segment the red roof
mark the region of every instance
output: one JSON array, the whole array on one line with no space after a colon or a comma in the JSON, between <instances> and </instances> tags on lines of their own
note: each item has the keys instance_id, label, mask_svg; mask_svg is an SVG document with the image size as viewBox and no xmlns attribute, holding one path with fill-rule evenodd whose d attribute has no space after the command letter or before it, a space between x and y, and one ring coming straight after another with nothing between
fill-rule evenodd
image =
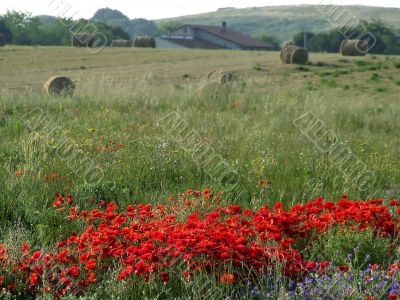
<instances>
[{"instance_id":1,"label":"red roof","mask_svg":"<svg viewBox=\"0 0 400 300\"><path fill-rule=\"evenodd\" d=\"M217 36L229 41L239 44L245 47L254 48L275 48L275 45L268 43L266 43L251 37L243 34L237 31L232 30L226 27L218 26L196 25L183 25L195 29L199 29Z\"/></svg>"}]
</instances>

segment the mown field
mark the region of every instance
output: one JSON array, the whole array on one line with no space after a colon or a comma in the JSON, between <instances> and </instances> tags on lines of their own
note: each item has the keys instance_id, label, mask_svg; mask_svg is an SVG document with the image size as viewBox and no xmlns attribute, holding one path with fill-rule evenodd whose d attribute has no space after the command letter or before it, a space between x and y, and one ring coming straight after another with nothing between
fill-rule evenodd
<instances>
[{"instance_id":1,"label":"mown field","mask_svg":"<svg viewBox=\"0 0 400 300\"><path fill-rule=\"evenodd\" d=\"M309 64L301 66L281 65L278 52L185 51L173 50L106 49L94 55L85 49L54 47L19 47L5 46L0 52L0 241L11 250L0 250L0 263L2 256L19 260L18 249L27 241L33 250L55 251L57 243L75 234L81 235L90 221L68 216L69 209L57 211L69 202L63 197L72 194L78 210L94 210L100 200L113 201L120 207L120 216L128 205L151 204L171 205L171 196L177 207L177 219L183 222L189 213L236 205L256 211L266 205L272 208L279 200L287 210L297 203L307 203L320 196L335 203L345 197L356 200L383 199L381 205L388 207L391 214L387 232L376 224L382 216L375 212L371 213L378 221L365 221L369 229L360 232L343 229L346 218L336 226L325 228L323 237L296 237L296 247L306 260L329 261L336 265L353 265L355 271L365 270L367 263L377 263L387 269L399 259L397 204L389 201L400 196L399 94L400 90L400 58L387 56L343 57L336 55L311 53ZM105 270L94 271L82 262L82 272L75 279L83 277L83 266L97 274L96 282L85 289L85 296L101 299L117 298L126 299L202 299L205 295L204 289L194 289L192 285L171 275L167 283L144 280L134 274L128 279L115 279L128 263L108 259ZM238 269L217 277L207 289L219 293L207 297L236 299L262 297L271 292L271 299L285 298L286 288L266 282L262 272L255 275L248 270L246 279L264 292L248 292ZM52 75L66 75L77 83L74 97L43 97L42 85ZM8 297L25 298L39 293L29 272L18 279L17 288L8 288ZM355 162L333 157L319 148L321 135L325 146L338 141ZM234 72L236 80L223 84L207 81L207 74L215 69ZM204 191L198 195L201 199L188 204L176 196L189 189ZM388 296L390 279L386 279L384 288L371 287L371 295L380 300ZM213 172L222 166L236 175L233 179L217 178ZM359 248L365 257L376 259L362 263L341 256L356 255ZM372 179L362 184L357 179L360 163ZM313 116L322 129L310 128L304 116ZM348 299L364 299L366 294L354 288ZM205 188L213 191L215 195L224 189L225 194L214 199ZM203 273L194 281L207 283L207 273ZM360 213L360 220L351 214L346 217L356 223L366 217ZM321 299L338 299L342 297L324 294ZM163 222L148 231L160 229ZM2 281L13 281L11 274ZM211 152L213 161L205 161ZM286 282L274 273L278 282ZM328 137L320 134L330 129ZM297 299L307 298L299 292ZM57 203L55 193L62 196ZM386 234L377 234L377 228ZM6 265L0 265L7 274ZM24 279L31 283L24 286ZM68 288L61 295L68 295Z\"/></svg>"}]
</instances>

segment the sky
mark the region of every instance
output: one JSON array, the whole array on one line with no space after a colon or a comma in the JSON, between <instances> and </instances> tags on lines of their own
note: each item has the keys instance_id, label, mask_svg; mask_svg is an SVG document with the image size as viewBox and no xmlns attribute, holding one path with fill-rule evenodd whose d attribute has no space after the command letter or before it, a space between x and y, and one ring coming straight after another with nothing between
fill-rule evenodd
<instances>
[{"instance_id":1,"label":"sky","mask_svg":"<svg viewBox=\"0 0 400 300\"><path fill-rule=\"evenodd\" d=\"M28 0L0 0L0 14L4 14L8 10L13 10L27 12L37 15L45 14L49 15L75 18L91 18L98 9L106 7L119 10L132 19L135 18L158 19L214 11L222 7L234 7L239 8L263 6L281 5L319 4L317 3L328 4L351 5L356 4L373 6L396 7L400 7L400 0L249 0L203 0L199 1L181 0L111 0L99 0L95 1L75 0L38 0L34 1Z\"/></svg>"}]
</instances>

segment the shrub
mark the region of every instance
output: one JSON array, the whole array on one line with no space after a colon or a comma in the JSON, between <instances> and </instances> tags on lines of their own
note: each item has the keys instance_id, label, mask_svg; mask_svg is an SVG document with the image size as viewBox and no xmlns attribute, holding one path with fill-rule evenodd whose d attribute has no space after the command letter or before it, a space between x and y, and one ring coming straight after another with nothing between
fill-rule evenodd
<instances>
[{"instance_id":1,"label":"shrub","mask_svg":"<svg viewBox=\"0 0 400 300\"><path fill-rule=\"evenodd\" d=\"M6 41L5 37L1 32L0 35L0 47L2 47L6 45Z\"/></svg>"}]
</instances>

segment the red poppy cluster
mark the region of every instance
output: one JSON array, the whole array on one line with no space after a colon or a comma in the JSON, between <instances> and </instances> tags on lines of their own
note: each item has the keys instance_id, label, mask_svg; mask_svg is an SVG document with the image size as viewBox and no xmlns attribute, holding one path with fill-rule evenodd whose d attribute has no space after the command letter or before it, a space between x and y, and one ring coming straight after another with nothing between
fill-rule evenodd
<instances>
[{"instance_id":1,"label":"red poppy cluster","mask_svg":"<svg viewBox=\"0 0 400 300\"><path fill-rule=\"evenodd\" d=\"M223 206L220 201L223 193L215 195L209 190L199 191L190 190L176 198L169 198L169 205L140 204L120 209L115 202L100 201L97 208L90 210L82 210L74 204L73 195L58 196L52 206L62 212L67 211L70 222L82 222L84 229L79 233L74 233L66 240L59 242L57 251L45 253L40 251L32 252L28 244L23 245L18 257L13 256L10 249L5 245L0 246L0 287L12 291L22 287L25 291L33 293L51 293L57 297L66 294L81 295L89 285L93 284L111 268L118 268L117 280L133 280L137 275L145 280L159 280L165 283L173 276L181 276L189 280L199 271L211 274L222 283L229 283L253 272L263 272L278 265L283 273L293 278L301 276L317 267L316 262L306 261L295 247L297 242L316 238L334 226L340 225L353 230L373 229L377 234L395 239L399 232L400 202L393 200L390 204L397 208L397 214L391 213L389 208L383 204L383 200L355 201L341 199L337 203L325 201L321 198L305 204L296 204L287 211L279 201L271 208L265 206L255 212L235 205Z\"/></svg>"},{"instance_id":2,"label":"red poppy cluster","mask_svg":"<svg viewBox=\"0 0 400 300\"><path fill-rule=\"evenodd\" d=\"M104 145L99 146L97 145L96 144L95 149L101 152L115 152L125 147L124 146L124 145L120 143L116 144L114 141L110 140L109 140L107 144L103 146Z\"/></svg>"}]
</instances>

